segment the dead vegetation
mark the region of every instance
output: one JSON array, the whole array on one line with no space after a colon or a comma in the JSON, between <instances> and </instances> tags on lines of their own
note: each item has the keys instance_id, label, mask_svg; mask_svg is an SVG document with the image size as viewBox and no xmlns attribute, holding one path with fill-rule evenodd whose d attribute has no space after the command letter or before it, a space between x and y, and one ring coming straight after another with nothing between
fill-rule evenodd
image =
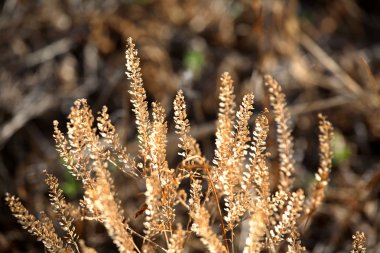
<instances>
[{"instance_id":1,"label":"dead vegetation","mask_svg":"<svg viewBox=\"0 0 380 253\"><path fill-rule=\"evenodd\" d=\"M67 203L58 184L58 179L47 172L45 181L49 188L49 197L60 226L66 235L62 238L57 234L52 221L42 212L40 220L29 213L17 197L7 193L6 201L12 212L22 226L44 243L46 250L50 252L80 252L78 245L82 245L82 251L95 251L79 241L72 222L87 220L102 223L120 252L155 252L161 250L165 252L182 252L192 247L193 242L187 243L193 232L198 236L206 249L211 252L259 252L266 250L277 253L282 247L288 252L303 252L307 249L302 244L299 231L302 226L302 220L308 221L320 205L324 197L332 163L332 125L323 115L319 115L320 166L315 176L316 181L310 195L306 197L303 189L296 189L294 185L295 169L293 139L289 125L290 118L284 94L279 84L270 76L264 76L264 82L267 87L276 125L279 166L279 180L271 186L270 175L274 171L269 166L266 148L268 129L267 109L257 116L253 135L248 127L252 115L254 99L253 93L245 95L240 106L236 107L233 80L227 72L221 76L215 155L212 166L204 156L195 140L191 135L183 92L179 91L174 102L174 117L176 132L179 136L180 154L183 160L174 168L170 168L166 156L167 144L167 125L165 111L158 101L152 103L150 113L142 78L139 57L131 38L128 38L126 54L126 72L131 83L130 90L139 144L139 155L135 160L120 143L105 106L99 114L95 128L93 114L85 99L80 99L75 102L68 117L66 137L58 127L58 121L54 122L54 136L58 152L69 172L81 183L84 194L82 199L75 205ZM140 181L145 182L144 226L143 243L139 247L134 241L134 235L138 233L131 228L125 215L110 170L111 165ZM353 252L365 252L365 235L358 232L354 235ZM176 219L176 210L180 204L186 211L179 215L187 217L181 222ZM179 186L186 180L190 180L190 190L179 190ZM238 242L243 233L247 234L243 248Z\"/></svg>"},{"instance_id":2,"label":"dead vegetation","mask_svg":"<svg viewBox=\"0 0 380 253\"><path fill-rule=\"evenodd\" d=\"M58 228L59 217L54 214L54 206L49 206L48 186L42 184L45 170L57 177L67 203L77 203L84 192L78 183L63 167L64 161L58 157L51 136L53 132L52 122L56 119L61 123L58 128L67 136L64 122L75 100L85 97L93 110L102 112L92 116L94 122L100 117L110 116L103 125L96 125L98 135L103 131L101 146L106 146L110 156L108 163L122 209L135 243L141 248L147 229L144 225L146 206L144 194L147 190L138 178L142 178L139 162L139 144L130 101L132 95L125 92L129 86L125 77L123 52L127 36L133 36L137 40L149 111L153 110L151 101L158 101L165 110L165 118L168 130L166 159L170 168L177 168L183 158L196 165L187 164L187 168L194 168L203 162L198 158L187 160L200 152L209 162L207 170L216 166L215 135L219 123L215 122L218 109L217 92L221 83L216 81L227 70L234 81L235 101L242 102L245 94L253 92L255 104L248 126L251 132L257 130L256 122L263 127L257 138L266 139L267 145L260 146L268 156L270 189L266 190L261 177L253 178L254 184L264 188L259 194L275 193L274 186L285 176L276 146L273 110L264 112L270 105L262 77L263 73L269 73L277 79L288 99L290 117L289 124L293 130L294 169L293 190L301 188L306 196L310 196L322 189L327 175L322 170L321 181L313 181L318 168L318 124L315 112L322 112L334 125L332 173L323 203L316 211L307 197L304 202L310 213L310 220L303 215L299 221L302 244L312 252L347 252L352 246L351 236L358 230L366 233L367 252L376 252L379 240L378 208L379 176L379 120L378 72L380 59L378 47L378 3L371 1L340 0L327 3L323 1L208 1L106 1L79 2L75 1L28 1L6 0L1 3L0 30L2 37L0 44L0 193L9 192L18 196L31 214L40 220L45 220L38 213L44 209L48 217L52 217L58 236L64 239L65 231ZM22 231L10 214L9 208L2 201L0 205L0 251L42 251L42 245ZM117 251L104 226L94 222L75 220L75 233L100 252ZM190 178L179 183L174 226L179 222L184 225L177 235L189 230L184 217L177 213L187 213L185 204L189 197ZM211 224L220 224L220 216L215 207L213 193L204 191L209 188L206 176L201 173L202 203L210 196ZM266 178L264 170L254 171L247 164L263 162L247 155L244 165L246 173L241 177L250 178L249 173L260 173ZM243 215L244 230L238 225L234 231L249 231L249 226L264 228L262 224ZM177 156L178 133L189 138L181 157ZM194 234L184 243L196 250L204 250L200 240L193 240ZM168 249L173 240L178 240L168 234L159 244ZM219 198L221 208L228 201L241 199L222 194ZM234 240L241 250L245 242L235 238L248 238L247 234L236 234ZM234 226L233 215L242 211L232 204L230 226ZM172 105L172 100L187 100L186 110L181 106ZM216 181L215 192L224 191L225 182L219 187L214 174L209 175ZM85 215L75 206L68 205L74 215ZM231 152L239 164L239 148ZM179 129L175 128L177 120L187 122ZM155 114L160 122L161 107L156 107ZM220 227L214 226L214 232L223 238ZM177 119L172 120L175 111L181 111ZM226 221L226 238L231 238ZM233 183L237 178L227 178L226 182ZM183 95L176 96L177 90L183 90ZM84 247L83 241L78 241L79 247ZM259 211L255 216L263 217ZM239 125L242 132L245 125Z\"/></svg>"}]
</instances>

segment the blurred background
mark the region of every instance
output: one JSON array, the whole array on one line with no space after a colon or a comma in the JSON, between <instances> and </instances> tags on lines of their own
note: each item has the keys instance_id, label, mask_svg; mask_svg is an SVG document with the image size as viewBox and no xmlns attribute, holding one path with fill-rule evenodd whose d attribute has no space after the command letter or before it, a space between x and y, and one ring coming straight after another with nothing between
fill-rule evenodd
<instances>
[{"instance_id":1,"label":"blurred background","mask_svg":"<svg viewBox=\"0 0 380 253\"><path fill-rule=\"evenodd\" d=\"M129 86L125 74L125 44L127 36L133 38L139 50L145 87L150 101L160 101L167 110L169 129L169 142L176 141L172 120L172 102L178 88L184 91L194 135L199 141L206 156L212 160L214 145L214 128L218 104L217 95L219 75L225 71L230 72L236 82L237 102L245 92L255 92L255 113L269 106L262 80L262 74L271 74L280 82L287 96L294 129L297 170L297 186L308 189L318 165L318 112L325 113L335 126L334 151L334 163L326 200L307 230L302 232L303 243L310 252L347 252L350 248L352 234L359 229L367 234L368 253L380 248L380 204L380 98L379 94L380 64L380 1L330 0L306 1L286 0L202 0L164 0L95 1L61 0L38 1L22 0L1 0L0 5L0 197L9 192L18 195L26 206L35 214L43 210L49 211L47 192L42 171L46 169L58 176L65 194L69 200L78 201L81 195L80 185L67 173L55 150L52 121L59 120L61 129L65 131L66 118L75 99L87 98L95 114L103 105L107 105L120 136L132 154L136 154L136 131L127 90ZM18 225L1 197L0 206L0 252L41 252L43 246ZM130 225L139 231L144 217L133 218L144 200L142 184L121 175L120 171L114 170L119 195L123 202ZM87 222L78 222L77 229L81 238L101 252L116 252L116 248L101 226ZM178 162L176 145L169 145L168 158L172 167ZM274 164L276 156L275 135L271 135L269 143ZM194 251L203 251L195 244Z\"/></svg>"}]
</instances>

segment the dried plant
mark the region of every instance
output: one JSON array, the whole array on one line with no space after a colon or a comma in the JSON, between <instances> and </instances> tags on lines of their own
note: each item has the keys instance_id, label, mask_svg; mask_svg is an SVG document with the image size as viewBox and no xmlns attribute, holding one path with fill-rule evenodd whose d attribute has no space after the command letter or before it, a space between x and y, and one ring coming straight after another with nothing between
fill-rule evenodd
<instances>
[{"instance_id":1,"label":"dried plant","mask_svg":"<svg viewBox=\"0 0 380 253\"><path fill-rule=\"evenodd\" d=\"M24 207L19 199L11 194L7 193L5 199L13 214L21 225L25 229L30 233L36 236L38 241L42 241L45 247L48 252L72 252L71 248L66 248L61 238L56 234L52 221L47 217L45 213L41 212L40 214L41 218L37 219L34 215L30 214L28 210Z\"/></svg>"},{"instance_id":2,"label":"dried plant","mask_svg":"<svg viewBox=\"0 0 380 253\"><path fill-rule=\"evenodd\" d=\"M306 207L304 212L309 216L313 214L321 203L324 197L325 193L325 189L328 184L328 181L330 173L330 169L332 165L332 149L330 141L333 137L333 128L330 122L326 120L326 117L321 114L319 114L320 123L319 124L320 136L319 134L320 150L320 164L317 172L315 176L316 182L313 186L313 188Z\"/></svg>"},{"instance_id":3,"label":"dried plant","mask_svg":"<svg viewBox=\"0 0 380 253\"><path fill-rule=\"evenodd\" d=\"M366 238L363 232L356 231L355 235L352 236L353 240L352 247L352 253L365 253L366 251L365 245L366 243Z\"/></svg>"},{"instance_id":4,"label":"dried plant","mask_svg":"<svg viewBox=\"0 0 380 253\"><path fill-rule=\"evenodd\" d=\"M64 239L57 236L52 222L43 212L38 219L29 213L16 196L6 193L6 201L12 212L22 226L44 243L46 250L52 252L94 252L96 250L88 247L77 236L73 223L76 219L94 220L102 223L120 252L182 252L188 245L190 235L196 235L210 252L260 252L265 249L274 252L286 247L288 252L301 252L306 250L301 244L299 228L301 214L309 218L322 202L327 184L332 160L331 142L333 127L324 116L320 115L320 163L312 193L306 198L303 190L294 188L295 162L293 156L293 141L289 124L290 118L284 94L279 84L270 76L264 76L277 127L279 166L279 182L275 185L270 185L270 165L266 151L269 130L268 109L257 115L252 132L249 124L253 111L254 96L250 93L244 96L240 106L236 107L233 83L230 74L224 73L221 78L220 87L215 156L211 165L202 154L200 147L191 134L183 91L178 92L173 103L175 128L179 138L180 155L183 159L176 168L170 168L166 156L168 128L163 107L158 103L152 103L152 114L148 109L147 95L144 89L139 59L133 41L129 38L127 42L127 75L131 82L130 93L136 119L139 154L135 159L130 156L126 147L122 145L105 107L98 113L96 128L94 124L95 119L85 99L76 100L68 117L67 136L58 128L58 122L54 120L54 135L57 151L71 174L83 184L84 196L80 202L81 212L72 212L72 205L67 203L59 187L57 178L47 172L45 181L49 188L50 201L60 226L65 233ZM130 226L121 206L109 167L113 164L131 178L145 182L145 203L140 213L145 213L144 235L137 234ZM357 233L354 237L353 252L364 252L365 235ZM244 221L248 225L247 238L241 238L245 243L240 249L235 237L241 234ZM187 210L187 225L175 216L178 204ZM179 186L186 180L190 180L189 195ZM144 238L142 246L135 245L135 237Z\"/></svg>"},{"instance_id":5,"label":"dried plant","mask_svg":"<svg viewBox=\"0 0 380 253\"><path fill-rule=\"evenodd\" d=\"M274 116L277 126L277 132L278 150L280 162L280 173L279 190L289 191L293 183L294 170L295 170L293 154L293 141L290 130L289 123L290 119L290 115L286 105L285 95L282 91L281 87L272 77L268 75L264 77L265 85L268 87L270 102L273 108Z\"/></svg>"},{"instance_id":6,"label":"dried plant","mask_svg":"<svg viewBox=\"0 0 380 253\"><path fill-rule=\"evenodd\" d=\"M66 233L66 238L68 243L71 244L79 253L79 249L77 243L78 237L75 232L75 228L73 225L74 217L71 216L71 210L69 205L66 201L62 191L59 187L58 179L52 175L46 172L46 177L45 181L49 188L50 194L49 192L50 201L53 207L54 213L58 216L60 224L62 228Z\"/></svg>"}]
</instances>

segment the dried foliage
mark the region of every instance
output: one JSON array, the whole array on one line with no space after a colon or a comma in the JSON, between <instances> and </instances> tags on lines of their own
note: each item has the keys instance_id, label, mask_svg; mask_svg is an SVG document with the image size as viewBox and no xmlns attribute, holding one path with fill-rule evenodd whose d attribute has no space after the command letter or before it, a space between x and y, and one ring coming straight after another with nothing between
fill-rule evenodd
<instances>
[{"instance_id":1,"label":"dried foliage","mask_svg":"<svg viewBox=\"0 0 380 253\"><path fill-rule=\"evenodd\" d=\"M58 179L50 174L46 173L46 177L45 181L49 188L50 193L49 194L50 200L53 207L54 213L58 216L61 227L66 233L66 238L68 243L71 244L79 253L79 249L77 243L78 237L75 231L75 227L73 225L74 217L71 216L71 210L69 205L66 201L62 191L59 187Z\"/></svg>"},{"instance_id":2,"label":"dried foliage","mask_svg":"<svg viewBox=\"0 0 380 253\"><path fill-rule=\"evenodd\" d=\"M316 182L313 186L313 188L305 210L307 216L312 215L321 203L324 198L325 194L325 189L328 184L328 181L330 173L330 169L332 165L332 150L331 141L333 137L333 128L331 124L323 115L319 114L320 123L319 124L319 129L320 133L319 137L320 147L320 164L317 172L315 176Z\"/></svg>"},{"instance_id":3,"label":"dried foliage","mask_svg":"<svg viewBox=\"0 0 380 253\"><path fill-rule=\"evenodd\" d=\"M183 229L181 225L178 225L177 229L175 231L170 239L170 244L167 251L169 253L180 253L183 251L186 238L186 231L184 230Z\"/></svg>"},{"instance_id":4,"label":"dried foliage","mask_svg":"<svg viewBox=\"0 0 380 253\"><path fill-rule=\"evenodd\" d=\"M365 245L366 243L366 238L363 232L361 232L357 231L352 237L353 238L352 249L351 253L365 253L366 251Z\"/></svg>"},{"instance_id":5,"label":"dried foliage","mask_svg":"<svg viewBox=\"0 0 380 253\"><path fill-rule=\"evenodd\" d=\"M17 219L24 229L26 229L28 232L37 237L37 240L43 242L45 247L48 252L71 252L70 249L64 247L64 244L61 238L59 238L55 231L52 221L47 217L45 213L41 212L40 214L41 218L37 219L34 215L30 214L28 210L24 207L19 199L11 194L7 193L5 199L13 214Z\"/></svg>"},{"instance_id":6,"label":"dried foliage","mask_svg":"<svg viewBox=\"0 0 380 253\"><path fill-rule=\"evenodd\" d=\"M177 94L175 99L173 103L174 113L174 120L175 124L176 132L179 136L180 143L179 143L178 147L184 151L179 153L181 157L182 155L185 160L189 158L197 156L202 157L199 145L196 141L190 134L190 126L189 121L187 117L185 100L184 98L183 91L179 90Z\"/></svg>"},{"instance_id":7,"label":"dried foliage","mask_svg":"<svg viewBox=\"0 0 380 253\"><path fill-rule=\"evenodd\" d=\"M276 185L270 185L270 164L266 152L269 124L266 109L256 117L253 132L249 128L250 119L253 113L254 94L248 94L243 97L241 104L237 109L232 78L227 72L221 76L219 113L217 123L215 156L212 166L208 163L195 139L191 135L183 91L178 92L173 104L175 128L179 138L180 155L183 159L176 168L170 168L166 155L168 130L164 108L158 103L151 103L152 113L149 113L147 97L143 84L139 58L133 41L129 38L127 42L127 75L131 82L130 93L136 119L139 156L132 159L127 150L121 143L105 107L99 113L95 127L92 112L85 99L76 100L68 118L67 137L58 129L58 122L54 120L54 136L57 150L70 173L83 184L84 195L81 204L82 212L73 217L70 207L59 188L57 179L46 172L46 183L49 188L50 200L61 227L66 234L63 240L57 236L52 221L43 214L39 220L29 213L17 198L7 193L6 201L14 215L22 226L42 241L49 252L79 252L79 247L84 252L95 252L78 239L73 223L74 219L94 220L102 223L120 252L153 252L159 250L170 252L183 252L188 245L191 235L196 235L210 252L233 252L237 249L244 252L279 251L285 246L288 252L305 252L300 239L299 227L302 213L309 217L322 202L332 162L331 140L333 128L324 116L320 115L320 163L312 193L306 200L303 189L296 189L293 183L295 167L293 141L289 124L290 118L284 94L279 84L270 76L264 77L277 126L277 134L280 178ZM145 205L141 212L145 212L144 235L140 235L133 230L119 200L110 169L111 164L133 178L145 182ZM354 236L353 252L364 252L365 235L358 233ZM247 228L244 246L240 248L235 237L241 234L245 223ZM176 211L179 205L187 210L187 220L176 218ZM179 185L190 180L189 199ZM144 238L142 245L135 245L136 236Z\"/></svg>"},{"instance_id":8,"label":"dried foliage","mask_svg":"<svg viewBox=\"0 0 380 253\"><path fill-rule=\"evenodd\" d=\"M290 115L287 106L286 107L285 95L282 91L281 86L270 76L265 76L264 78L265 84L268 88L270 101L273 108L274 115L277 126L277 132L278 150L280 161L280 174L279 189L285 191L289 191L292 184L293 184L294 169L293 146L293 141L290 130L289 124L290 119Z\"/></svg>"}]
</instances>

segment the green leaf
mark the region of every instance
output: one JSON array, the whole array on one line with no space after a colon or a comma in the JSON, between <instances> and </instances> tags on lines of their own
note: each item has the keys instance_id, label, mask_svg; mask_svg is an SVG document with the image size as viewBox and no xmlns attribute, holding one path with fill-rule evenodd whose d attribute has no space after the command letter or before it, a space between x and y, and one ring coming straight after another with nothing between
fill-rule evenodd
<instances>
[{"instance_id":1,"label":"green leaf","mask_svg":"<svg viewBox=\"0 0 380 253\"><path fill-rule=\"evenodd\" d=\"M184 61L184 65L186 68L187 69L193 72L196 77L199 77L202 72L202 70L204 66L205 60L205 58L204 54L200 51L199 51L191 49L185 53Z\"/></svg>"},{"instance_id":2,"label":"green leaf","mask_svg":"<svg viewBox=\"0 0 380 253\"><path fill-rule=\"evenodd\" d=\"M352 152L350 148L347 144L344 137L339 131L335 131L334 133L334 137L332 141L333 157L333 162L338 165L343 163L349 160L352 154Z\"/></svg>"},{"instance_id":3,"label":"green leaf","mask_svg":"<svg viewBox=\"0 0 380 253\"><path fill-rule=\"evenodd\" d=\"M76 178L71 175L67 170L65 170L64 181L62 185L62 189L64 194L65 195L69 198L75 198L79 195L81 187L80 184Z\"/></svg>"}]
</instances>

